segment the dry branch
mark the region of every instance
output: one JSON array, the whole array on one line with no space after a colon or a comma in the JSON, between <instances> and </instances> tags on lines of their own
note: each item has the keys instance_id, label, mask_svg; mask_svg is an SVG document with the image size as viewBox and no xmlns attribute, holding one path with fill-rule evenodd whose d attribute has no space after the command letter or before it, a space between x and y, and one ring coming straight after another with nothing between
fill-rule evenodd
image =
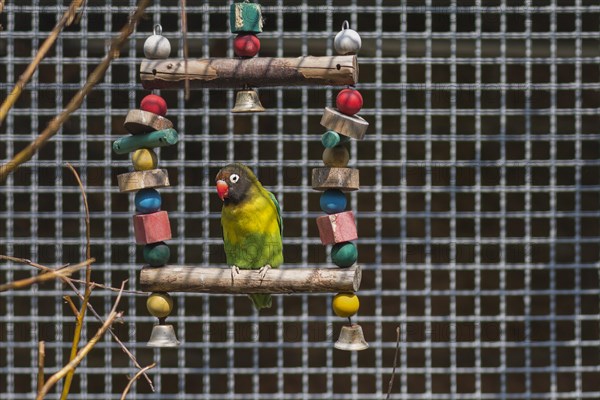
<instances>
[{"instance_id":1,"label":"dry branch","mask_svg":"<svg viewBox=\"0 0 600 400\"><path fill-rule=\"evenodd\" d=\"M0 292L7 291L13 289L21 289L32 285L38 283L67 276L89 265L95 261L93 258L91 258L83 262L56 270L38 275L34 277L28 278L7 283L0 286Z\"/></svg>"},{"instance_id":2,"label":"dry branch","mask_svg":"<svg viewBox=\"0 0 600 400\"><path fill-rule=\"evenodd\" d=\"M38 344L38 365L37 388L37 393L40 393L44 384L44 375L45 353L45 342L41 340Z\"/></svg>"},{"instance_id":3,"label":"dry branch","mask_svg":"<svg viewBox=\"0 0 600 400\"><path fill-rule=\"evenodd\" d=\"M355 85L358 79L358 67L356 56L334 56L316 57L306 56L295 58L280 58L256 57L247 59L229 58L191 59L187 60L187 73L184 60L178 59L154 60L143 60L140 69L140 74L143 86L147 89L180 88L184 87L186 78L194 88L241 88L245 86L256 87L306 85Z\"/></svg>"},{"instance_id":4,"label":"dry branch","mask_svg":"<svg viewBox=\"0 0 600 400\"><path fill-rule=\"evenodd\" d=\"M394 356L392 373L389 382L388 387L388 391L386 396L386 400L389 400L390 398L391 393L393 385L396 369L399 349L400 339L400 329L399 325L396 329L396 347Z\"/></svg>"},{"instance_id":5,"label":"dry branch","mask_svg":"<svg viewBox=\"0 0 600 400\"><path fill-rule=\"evenodd\" d=\"M28 82L47 53L51 48L58 37L63 28L70 25L73 21L78 10L86 0L73 0L67 10L56 24L48 36L40 47L35 57L24 72L19 78L12 91L4 101L0 107L0 127L9 111L14 105ZM0 14L4 5L4 0L0 0Z\"/></svg>"},{"instance_id":6,"label":"dry branch","mask_svg":"<svg viewBox=\"0 0 600 400\"><path fill-rule=\"evenodd\" d=\"M30 160L33 156L48 140L54 136L65 122L69 119L70 115L80 107L85 97L89 94L96 84L100 82L113 59L117 58L123 45L134 30L137 23L146 8L149 4L150 0L140 0L138 4L135 12L130 18L128 22L122 29L118 37L114 39L108 52L100 64L93 71L84 85L69 102L66 108L50 122L44 130L37 138L21 151L14 156L10 161L0 166L0 181L4 181L8 175L18 168L22 164Z\"/></svg>"},{"instance_id":7,"label":"dry branch","mask_svg":"<svg viewBox=\"0 0 600 400\"><path fill-rule=\"evenodd\" d=\"M125 400L126 396L134 382L138 380L140 376L150 369L155 367L157 363L153 363L143 368L134 375L129 381L127 385L122 393L121 400Z\"/></svg>"},{"instance_id":8,"label":"dry branch","mask_svg":"<svg viewBox=\"0 0 600 400\"><path fill-rule=\"evenodd\" d=\"M257 293L327 292L332 293L357 291L360 285L361 277L361 270L359 266L348 268L325 268L321 269L313 268L270 269L262 281L257 270L241 270L232 284L230 268L210 268L166 265L161 267L144 267L140 274L140 284L143 290L154 292L193 292L242 294Z\"/></svg>"}]
</instances>

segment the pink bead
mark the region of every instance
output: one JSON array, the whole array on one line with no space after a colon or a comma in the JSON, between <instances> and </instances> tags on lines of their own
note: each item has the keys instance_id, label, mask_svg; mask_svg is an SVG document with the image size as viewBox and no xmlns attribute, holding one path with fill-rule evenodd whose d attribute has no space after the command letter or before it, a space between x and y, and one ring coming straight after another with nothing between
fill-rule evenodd
<instances>
[{"instance_id":1,"label":"pink bead","mask_svg":"<svg viewBox=\"0 0 600 400\"><path fill-rule=\"evenodd\" d=\"M317 218L317 224L319 231L321 241L323 245L333 244L338 243L356 240L358 237L354 217L352 211L347 211L345 212L328 215Z\"/></svg>"},{"instance_id":2,"label":"pink bead","mask_svg":"<svg viewBox=\"0 0 600 400\"><path fill-rule=\"evenodd\" d=\"M363 105L363 100L362 96L358 90L354 89L347 88L339 92L336 99L336 105L339 111L344 114L349 115L353 115L359 112Z\"/></svg>"},{"instance_id":3,"label":"pink bead","mask_svg":"<svg viewBox=\"0 0 600 400\"><path fill-rule=\"evenodd\" d=\"M136 244L146 244L155 243L171 239L171 229L167 211L160 211L149 214L139 214L133 216L133 221L136 240Z\"/></svg>"},{"instance_id":4,"label":"pink bead","mask_svg":"<svg viewBox=\"0 0 600 400\"><path fill-rule=\"evenodd\" d=\"M165 100L161 97L157 95L151 94L144 97L141 102L140 105L141 110L153 113L161 116L165 116L167 112L167 105Z\"/></svg>"},{"instance_id":5,"label":"pink bead","mask_svg":"<svg viewBox=\"0 0 600 400\"><path fill-rule=\"evenodd\" d=\"M235 54L240 57L253 57L259 52L260 48L260 41L256 35L252 34L239 34L234 40L233 44Z\"/></svg>"}]
</instances>

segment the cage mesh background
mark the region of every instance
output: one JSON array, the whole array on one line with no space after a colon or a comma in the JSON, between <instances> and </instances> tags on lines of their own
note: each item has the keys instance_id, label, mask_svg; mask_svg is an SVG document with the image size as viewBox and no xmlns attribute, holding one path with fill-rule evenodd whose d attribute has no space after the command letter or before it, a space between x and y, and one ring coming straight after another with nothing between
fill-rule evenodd
<instances>
[{"instance_id":1,"label":"cage mesh background","mask_svg":"<svg viewBox=\"0 0 600 400\"><path fill-rule=\"evenodd\" d=\"M153 395L142 378L129 396L140 399L382 399L387 391L395 347L396 325L401 327L399 362L392 399L465 399L598 398L600 394L600 338L598 281L599 152L600 8L595 0L499 1L417 0L263 1L266 31L260 35L263 56L332 55L334 36L346 18L362 36L359 86L366 103L361 113L371 124L365 140L351 145L351 166L361 169L361 190L349 196L359 228L359 262L364 268L359 321L371 348L359 353L340 352L331 346L344 322L330 311L331 295L276 296L273 307L257 316L246 297L174 293L175 309L170 318L183 345L176 349L155 350L145 347L154 320L145 309L145 296L127 295L122 304L126 321L114 329L143 366L157 360L159 366L150 372L158 391ZM85 228L79 189L64 164L70 161L81 173L90 202L95 281L117 286L126 278L134 290L142 260L132 232L133 196L118 193L115 176L130 169L129 159L111 152L111 141L126 134L121 123L144 95L138 76L142 45L155 23L161 23L176 56L183 56L178 1L156 1L102 82L52 141L0 188L0 252L54 266L81 261L85 254ZM324 106L333 105L337 87L262 89L259 96L268 111L258 116L232 116L233 90L194 91L187 102L182 91L162 91L181 139L178 145L160 150L159 165L168 169L172 186L160 191L174 231L171 263L225 267L220 234L220 203L213 188L216 170L234 159L249 164L280 200L284 210L286 267L328 265L327 252L320 244L314 220L319 215L318 194L310 189L310 168L321 165L320 118ZM6 160L32 140L79 89L133 9L134 1L89 2L80 21L64 31L1 128L0 154ZM46 372L51 373L67 362L75 319L61 297L70 293L61 283L48 283L32 289L0 293L0 399L28 399L35 392L37 340L47 341ZM9 1L0 19L0 86L5 96L65 8L63 1ZM70 399L117 399L134 367L112 340L101 341L78 369ZM227 1L188 1L189 44L191 57L233 56ZM2 283L37 274L29 267L7 263L0 268ZM115 293L95 289L91 302L102 316L109 312ZM100 325L89 315L85 341Z\"/></svg>"}]
</instances>

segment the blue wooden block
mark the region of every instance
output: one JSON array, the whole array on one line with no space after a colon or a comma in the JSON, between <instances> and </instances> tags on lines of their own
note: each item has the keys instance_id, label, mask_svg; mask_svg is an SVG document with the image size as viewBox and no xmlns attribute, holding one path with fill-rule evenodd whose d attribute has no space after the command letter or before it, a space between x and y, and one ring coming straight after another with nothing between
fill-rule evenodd
<instances>
[{"instance_id":1,"label":"blue wooden block","mask_svg":"<svg viewBox=\"0 0 600 400\"><path fill-rule=\"evenodd\" d=\"M342 212L345 210L347 203L346 197L343 192L337 189L330 189L325 191L324 191L320 198L320 206L323 211L328 214L334 214Z\"/></svg>"},{"instance_id":2,"label":"blue wooden block","mask_svg":"<svg viewBox=\"0 0 600 400\"><path fill-rule=\"evenodd\" d=\"M145 214L153 213L159 211L161 206L161 197L158 191L154 189L142 189L136 193L134 201L137 212Z\"/></svg>"}]
</instances>

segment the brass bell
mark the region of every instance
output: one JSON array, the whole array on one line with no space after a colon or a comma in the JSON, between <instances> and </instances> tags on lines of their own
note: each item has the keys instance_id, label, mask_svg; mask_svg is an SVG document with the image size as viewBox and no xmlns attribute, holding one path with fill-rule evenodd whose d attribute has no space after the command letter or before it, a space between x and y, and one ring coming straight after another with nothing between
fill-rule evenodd
<instances>
[{"instance_id":1,"label":"brass bell","mask_svg":"<svg viewBox=\"0 0 600 400\"><path fill-rule=\"evenodd\" d=\"M367 349L369 346L365 340L361 326L357 324L353 324L349 325L343 325L338 341L334 344L334 347L341 350L350 351L358 351Z\"/></svg>"},{"instance_id":2,"label":"brass bell","mask_svg":"<svg viewBox=\"0 0 600 400\"><path fill-rule=\"evenodd\" d=\"M264 112L265 110L261 103L256 91L252 89L245 90L241 90L237 92L235 105L231 112L234 113L245 113Z\"/></svg>"},{"instance_id":3,"label":"brass bell","mask_svg":"<svg viewBox=\"0 0 600 400\"><path fill-rule=\"evenodd\" d=\"M174 325L169 325L159 324L153 326L150 338L146 345L149 347L177 347L180 343L177 339L173 326Z\"/></svg>"}]
</instances>

